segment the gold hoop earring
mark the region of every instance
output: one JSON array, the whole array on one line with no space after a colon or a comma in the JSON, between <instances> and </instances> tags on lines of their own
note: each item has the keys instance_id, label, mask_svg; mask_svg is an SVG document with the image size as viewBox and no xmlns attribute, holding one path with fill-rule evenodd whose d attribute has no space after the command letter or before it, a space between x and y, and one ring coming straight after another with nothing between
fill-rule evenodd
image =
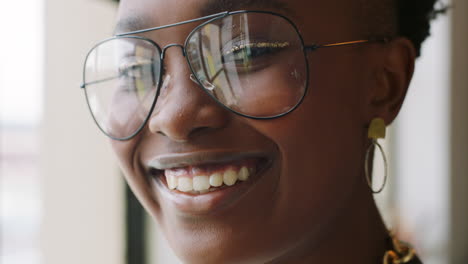
<instances>
[{"instance_id":1,"label":"gold hoop earring","mask_svg":"<svg viewBox=\"0 0 468 264\"><path fill-rule=\"evenodd\" d=\"M386 135L386 128L385 121L380 118L374 118L371 123L368 132L368 136L371 140L371 144L368 148L366 152L365 159L365 174L368 185L372 192L375 194L381 193L385 187L387 181L388 175L388 167L387 158L384 150L382 146L378 143L378 139L384 139ZM380 152L384 162L384 179L382 185L378 190L374 190L372 183L371 176L369 172L369 160L371 151L377 148Z\"/></svg>"}]
</instances>

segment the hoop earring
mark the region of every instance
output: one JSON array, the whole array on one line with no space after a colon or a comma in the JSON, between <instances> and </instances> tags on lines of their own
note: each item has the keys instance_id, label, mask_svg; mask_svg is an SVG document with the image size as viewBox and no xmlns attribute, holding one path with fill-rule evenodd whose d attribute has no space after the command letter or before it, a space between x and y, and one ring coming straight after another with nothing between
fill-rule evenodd
<instances>
[{"instance_id":1,"label":"hoop earring","mask_svg":"<svg viewBox=\"0 0 468 264\"><path fill-rule=\"evenodd\" d=\"M386 135L386 128L385 121L380 118L374 118L371 123L368 132L368 138L370 138L372 143L368 148L366 152L365 159L365 174L368 185L371 190L373 194L378 194L382 192L386 185L387 180L388 176L388 165L386 155L384 150L382 146L378 143L378 139L384 139ZM377 148L380 152L384 162L384 179L382 185L379 189L375 190L373 189L372 184L371 176L369 172L369 161L371 150L375 149Z\"/></svg>"}]
</instances>

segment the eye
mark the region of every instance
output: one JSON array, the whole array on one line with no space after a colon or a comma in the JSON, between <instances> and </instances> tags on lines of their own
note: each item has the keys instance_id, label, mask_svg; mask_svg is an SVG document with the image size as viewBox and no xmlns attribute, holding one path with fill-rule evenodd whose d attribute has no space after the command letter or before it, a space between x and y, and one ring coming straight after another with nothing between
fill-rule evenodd
<instances>
[{"instance_id":1,"label":"eye","mask_svg":"<svg viewBox=\"0 0 468 264\"><path fill-rule=\"evenodd\" d=\"M250 64L254 63L254 61L274 55L286 49L290 46L290 42L255 42L251 43L241 43L233 46L223 53L223 62L233 62L247 66Z\"/></svg>"}]
</instances>

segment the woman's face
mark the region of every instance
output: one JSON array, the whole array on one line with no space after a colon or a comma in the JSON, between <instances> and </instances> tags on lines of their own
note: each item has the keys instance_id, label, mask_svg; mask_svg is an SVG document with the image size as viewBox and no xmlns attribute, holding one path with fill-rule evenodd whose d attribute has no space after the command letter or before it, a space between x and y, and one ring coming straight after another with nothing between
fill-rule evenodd
<instances>
[{"instance_id":1,"label":"woman's face","mask_svg":"<svg viewBox=\"0 0 468 264\"><path fill-rule=\"evenodd\" d=\"M299 246L319 244L338 222L346 219L346 208L353 207L353 191L363 186L362 171L368 116L366 91L371 85L372 70L368 63L370 54L378 43L318 50L308 54L309 74L309 91L300 107L286 116L271 120L253 120L236 115L221 107L190 79L190 71L180 48L171 48L166 51L164 84L154 112L144 130L130 141L112 141L127 180L133 190L148 212L156 219L175 252L184 261L196 263L264 263L289 253ZM298 26L306 44L342 42L361 39L353 19L354 1L284 1L286 9L281 9L271 1L203 0L124 0L120 7L118 32L128 31L174 23L203 16L209 9L216 12L223 8L233 10L247 9L272 11L286 15ZM182 190L195 181L196 176L217 177L232 173L250 177L247 181L238 180L232 187L225 186L210 192L190 193L168 188L176 178ZM183 44L188 34L199 22L143 34L163 47L172 43ZM206 178L198 178L200 185L206 184Z\"/></svg>"}]
</instances>

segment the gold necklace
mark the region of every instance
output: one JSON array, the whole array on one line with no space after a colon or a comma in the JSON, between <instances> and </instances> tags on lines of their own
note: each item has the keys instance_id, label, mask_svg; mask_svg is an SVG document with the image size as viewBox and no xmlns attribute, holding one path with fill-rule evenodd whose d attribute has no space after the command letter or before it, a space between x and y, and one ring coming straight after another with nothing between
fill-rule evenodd
<instances>
[{"instance_id":1,"label":"gold necklace","mask_svg":"<svg viewBox=\"0 0 468 264\"><path fill-rule=\"evenodd\" d=\"M408 263L415 258L415 251L413 247L409 244L402 241L399 241L392 232L388 232L390 233L390 237L392 241L393 249L391 250L386 251L386 252L383 259L383 264L401 264Z\"/></svg>"}]
</instances>

